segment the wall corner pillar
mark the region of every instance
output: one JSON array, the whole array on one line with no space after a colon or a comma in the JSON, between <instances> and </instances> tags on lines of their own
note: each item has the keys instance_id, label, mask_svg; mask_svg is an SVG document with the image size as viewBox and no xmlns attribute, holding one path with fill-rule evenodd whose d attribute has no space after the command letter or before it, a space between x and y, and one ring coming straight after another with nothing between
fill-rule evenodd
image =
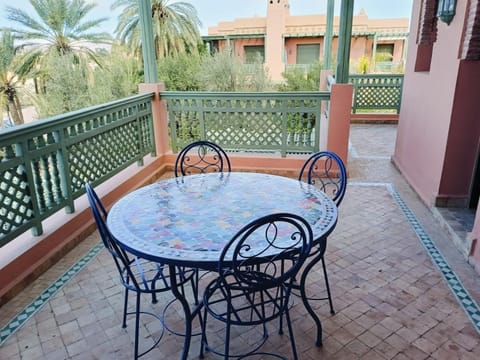
<instances>
[{"instance_id":1,"label":"wall corner pillar","mask_svg":"<svg viewBox=\"0 0 480 360\"><path fill-rule=\"evenodd\" d=\"M349 135L351 116L351 111L353 92L353 84L332 84L328 120L328 129L327 150L334 152L339 155L346 165L347 164L348 152Z\"/></svg>"},{"instance_id":2,"label":"wall corner pillar","mask_svg":"<svg viewBox=\"0 0 480 360\"><path fill-rule=\"evenodd\" d=\"M168 116L166 102L160 99L160 92L165 90L165 85L162 83L141 83L139 86L139 92L144 93L153 92L154 94L152 101L152 111L156 151L157 156L161 156L169 152L170 152L169 143L168 120Z\"/></svg>"}]
</instances>

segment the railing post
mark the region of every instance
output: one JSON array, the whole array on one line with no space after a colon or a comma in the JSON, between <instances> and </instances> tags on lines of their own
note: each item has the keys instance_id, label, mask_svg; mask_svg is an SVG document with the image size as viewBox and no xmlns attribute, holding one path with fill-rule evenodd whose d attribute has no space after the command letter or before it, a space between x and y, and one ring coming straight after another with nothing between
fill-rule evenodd
<instances>
[{"instance_id":1,"label":"railing post","mask_svg":"<svg viewBox=\"0 0 480 360\"><path fill-rule=\"evenodd\" d=\"M170 152L169 143L168 117L166 101L161 100L160 93L165 90L165 85L162 83L149 84L151 83L143 83L139 85L139 92L142 93L154 92L154 96L152 100L152 112L154 129L155 139L156 155L160 156L166 153Z\"/></svg>"},{"instance_id":2,"label":"railing post","mask_svg":"<svg viewBox=\"0 0 480 360\"><path fill-rule=\"evenodd\" d=\"M351 111L353 91L353 85L349 84L333 84L331 90L328 124L328 129L327 150L337 153L347 165L348 149L349 133L351 117Z\"/></svg>"},{"instance_id":3,"label":"railing post","mask_svg":"<svg viewBox=\"0 0 480 360\"><path fill-rule=\"evenodd\" d=\"M334 8L334 0L327 0L327 14L326 29L324 39L324 69L331 69L332 46L333 30Z\"/></svg>"},{"instance_id":4,"label":"railing post","mask_svg":"<svg viewBox=\"0 0 480 360\"><path fill-rule=\"evenodd\" d=\"M352 25L354 1L352 0L342 0L341 3L340 19L339 30L337 59L336 82L340 84L343 83L348 83L349 71L349 65L352 30Z\"/></svg>"}]
</instances>

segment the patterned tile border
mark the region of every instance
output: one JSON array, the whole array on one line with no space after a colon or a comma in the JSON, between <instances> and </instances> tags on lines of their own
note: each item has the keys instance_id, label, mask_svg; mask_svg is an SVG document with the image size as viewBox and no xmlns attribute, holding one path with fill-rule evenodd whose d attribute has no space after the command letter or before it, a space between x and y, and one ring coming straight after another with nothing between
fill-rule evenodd
<instances>
[{"instance_id":1,"label":"patterned tile border","mask_svg":"<svg viewBox=\"0 0 480 360\"><path fill-rule=\"evenodd\" d=\"M377 186L386 188L395 200L407 219L422 244L443 276L446 282L478 333L480 333L480 308L463 285L459 278L451 268L440 251L423 228L411 210L391 183L374 183L352 182L348 186L368 186L373 187ZM94 258L103 247L103 243L100 242L91 249L75 264L61 276L18 314L10 320L8 324L0 330L0 346L43 306L65 284Z\"/></svg>"},{"instance_id":2,"label":"patterned tile border","mask_svg":"<svg viewBox=\"0 0 480 360\"><path fill-rule=\"evenodd\" d=\"M458 277L452 269L441 252L423 228L412 211L391 183L370 183L352 182L347 186L381 186L386 188L395 200L407 219L421 243L427 251L433 262L441 273L445 281L477 331L480 335L480 307L471 296Z\"/></svg>"},{"instance_id":3,"label":"patterned tile border","mask_svg":"<svg viewBox=\"0 0 480 360\"><path fill-rule=\"evenodd\" d=\"M103 247L103 243L100 242L92 248L75 264L63 274L28 305L5 325L0 331L0 346L14 333L29 319L48 302L50 298L56 294L61 288L64 285L93 259Z\"/></svg>"}]
</instances>

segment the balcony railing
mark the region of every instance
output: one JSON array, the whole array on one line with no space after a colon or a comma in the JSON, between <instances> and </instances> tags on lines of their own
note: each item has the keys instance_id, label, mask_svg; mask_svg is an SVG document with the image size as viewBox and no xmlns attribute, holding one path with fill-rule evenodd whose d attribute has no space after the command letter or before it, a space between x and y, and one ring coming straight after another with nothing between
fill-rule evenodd
<instances>
[{"instance_id":1,"label":"balcony railing","mask_svg":"<svg viewBox=\"0 0 480 360\"><path fill-rule=\"evenodd\" d=\"M257 93L225 92L167 92L161 92L161 98L167 101L171 143L171 147L174 152L179 150L189 143L196 140L208 140L216 142L229 151L280 152L283 157L288 153L308 153L319 150L319 132L314 129L319 129L320 123L321 108L330 100L330 92L261 92Z\"/></svg>"},{"instance_id":2,"label":"balcony railing","mask_svg":"<svg viewBox=\"0 0 480 360\"><path fill-rule=\"evenodd\" d=\"M65 114L8 130L0 133L0 247L31 228L36 236L42 233L42 221L63 207L69 212L74 212L74 200L84 193L83 184L87 181L101 183L135 162L141 163L144 156L155 151L151 104L153 92ZM319 150L319 132L322 101L329 102L330 92L264 93L213 93L161 92L161 99L166 100L168 107L171 148L175 152L194 140L207 139L216 142L229 151L280 152L284 157L288 153L308 153Z\"/></svg>"},{"instance_id":3,"label":"balcony railing","mask_svg":"<svg viewBox=\"0 0 480 360\"><path fill-rule=\"evenodd\" d=\"M403 75L370 75L350 75L349 82L353 84L354 88L354 96L352 110L353 114L360 112L390 111L398 114L400 111L403 83Z\"/></svg>"},{"instance_id":4,"label":"balcony railing","mask_svg":"<svg viewBox=\"0 0 480 360\"><path fill-rule=\"evenodd\" d=\"M87 181L103 182L134 162L142 162L145 155L155 152L151 105L153 94L149 93L69 113L6 130L0 133L0 247L31 228L36 236L42 233L42 221L60 209L66 208L67 212L74 212L74 200L84 193L83 184Z\"/></svg>"}]
</instances>

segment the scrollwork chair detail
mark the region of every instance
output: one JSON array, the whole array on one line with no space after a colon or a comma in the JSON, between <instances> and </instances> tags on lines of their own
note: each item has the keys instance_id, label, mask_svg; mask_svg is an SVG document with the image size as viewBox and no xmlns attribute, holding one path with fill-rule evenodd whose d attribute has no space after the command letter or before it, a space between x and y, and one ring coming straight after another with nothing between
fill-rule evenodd
<instances>
[{"instance_id":1,"label":"scrollwork chair detail","mask_svg":"<svg viewBox=\"0 0 480 360\"><path fill-rule=\"evenodd\" d=\"M346 168L343 161L336 153L329 151L321 151L311 155L305 162L300 170L298 180L303 181L318 187L323 191L339 206L343 199L346 191L347 181L347 177ZM327 298L318 298L315 300L324 300L328 298L331 314L335 313L330 289L328 279L324 256L321 259L327 293ZM313 255L318 252L312 252Z\"/></svg>"},{"instance_id":2,"label":"scrollwork chair detail","mask_svg":"<svg viewBox=\"0 0 480 360\"><path fill-rule=\"evenodd\" d=\"M218 145L209 141L202 140L191 143L185 147L178 153L175 164L174 171L175 177L201 173L216 172L231 172L231 163L225 151Z\"/></svg>"},{"instance_id":3,"label":"scrollwork chair detail","mask_svg":"<svg viewBox=\"0 0 480 360\"><path fill-rule=\"evenodd\" d=\"M204 349L225 357L243 357L266 354L259 350L268 337L266 323L275 319L280 319L279 333L282 333L282 316L286 319L294 359L298 359L289 312L289 304L292 282L308 255L312 245L313 237L310 225L301 216L285 213L278 213L265 216L251 222L244 227L230 240L221 253L218 268L218 277L208 284L203 295L204 313L202 325L202 340L200 358L204 357ZM230 355L230 342L231 326L254 326L263 325L263 336L255 345L249 344L249 350L243 354ZM207 314L226 324L224 351L209 347L206 335L207 323ZM284 358L276 354L267 354L272 356Z\"/></svg>"},{"instance_id":4,"label":"scrollwork chair detail","mask_svg":"<svg viewBox=\"0 0 480 360\"><path fill-rule=\"evenodd\" d=\"M125 289L122 327L126 329L127 323L127 315L135 314L135 320L134 359L137 359L151 351L162 339L164 331L163 321L156 313L141 311L140 300L142 294L150 294L152 297L152 303L157 303L157 294L171 289L171 283L167 265L162 264L139 258L128 253L121 245L111 234L106 224L108 214L100 199L90 184L86 182L85 187L92 212L99 232L104 245L112 257L120 276L120 280ZM140 313L154 317L162 323L162 328L159 337L151 347L139 354L139 337ZM195 286L193 281L195 273L192 269L179 268L177 272L177 284L182 287L189 281ZM135 309L132 313L128 311L128 296L130 290L136 293L136 300Z\"/></svg>"},{"instance_id":5,"label":"scrollwork chair detail","mask_svg":"<svg viewBox=\"0 0 480 360\"><path fill-rule=\"evenodd\" d=\"M312 154L305 162L300 171L298 179L318 187L323 191L339 206L342 201L346 191L347 179L346 168L341 158L333 152L327 151L323 151Z\"/></svg>"}]
</instances>

